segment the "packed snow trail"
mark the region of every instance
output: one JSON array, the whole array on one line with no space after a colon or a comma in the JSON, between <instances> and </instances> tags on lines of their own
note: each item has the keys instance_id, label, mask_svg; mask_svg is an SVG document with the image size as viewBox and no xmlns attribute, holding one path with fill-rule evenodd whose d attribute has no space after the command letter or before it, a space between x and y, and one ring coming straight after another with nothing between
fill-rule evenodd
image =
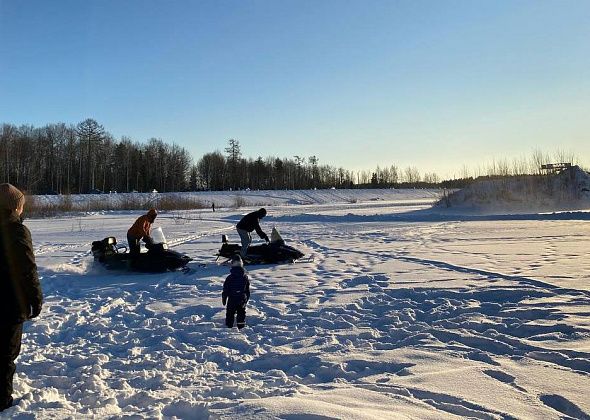
<instances>
[{"instance_id":1,"label":"packed snow trail","mask_svg":"<svg viewBox=\"0 0 590 420\"><path fill-rule=\"evenodd\" d=\"M35 242L48 251L37 256L47 303L39 320L26 326L23 350L17 362L16 405L1 416L28 418L101 417L170 418L292 418L297 416L347 418L533 418L588 417L590 406L580 391L590 386L590 328L589 263L585 249L590 233L584 221L544 221L384 223L358 222L341 217L341 222L306 222L304 214L297 223L278 225L285 239L313 257L313 261L300 264L250 267L252 297L247 310L247 328L241 332L224 328L221 288L229 267L213 264L222 231L237 241L232 222L239 214L225 212L199 219L162 218L161 223L168 238L177 238L175 248L195 258L190 274L143 275L108 272L91 262L86 245L105 236L105 223L121 230L134 215L107 215L85 220L83 231L60 233L60 219L50 225L30 220ZM272 209L277 220L286 213L297 219L292 207ZM390 211L376 206L375 212ZM343 205L338 214L349 210Z\"/></svg>"}]
</instances>

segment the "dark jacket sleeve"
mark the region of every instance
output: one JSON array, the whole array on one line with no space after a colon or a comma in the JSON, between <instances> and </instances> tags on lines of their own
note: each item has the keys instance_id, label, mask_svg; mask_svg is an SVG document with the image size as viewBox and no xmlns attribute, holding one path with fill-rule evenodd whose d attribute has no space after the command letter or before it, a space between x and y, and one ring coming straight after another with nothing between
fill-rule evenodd
<instances>
[{"instance_id":1,"label":"dark jacket sleeve","mask_svg":"<svg viewBox=\"0 0 590 420\"><path fill-rule=\"evenodd\" d=\"M267 236L262 230L259 223L259 219L257 217L255 220L255 230L259 236L260 238L264 239L268 238Z\"/></svg>"},{"instance_id":2,"label":"dark jacket sleeve","mask_svg":"<svg viewBox=\"0 0 590 420\"><path fill-rule=\"evenodd\" d=\"M32 306L40 306L43 301L43 297L38 275L37 268L33 251L31 235L29 229L23 225L19 225L15 241L15 254L19 260L17 265L22 283L28 302Z\"/></svg>"},{"instance_id":3,"label":"dark jacket sleeve","mask_svg":"<svg viewBox=\"0 0 590 420\"><path fill-rule=\"evenodd\" d=\"M227 300L229 293L229 282L230 276L228 276L224 282L222 294L222 301L225 305L226 298Z\"/></svg>"},{"instance_id":4,"label":"dark jacket sleeve","mask_svg":"<svg viewBox=\"0 0 590 420\"><path fill-rule=\"evenodd\" d=\"M250 284L248 275L245 275L245 288L246 302L249 301L250 297Z\"/></svg>"}]
</instances>

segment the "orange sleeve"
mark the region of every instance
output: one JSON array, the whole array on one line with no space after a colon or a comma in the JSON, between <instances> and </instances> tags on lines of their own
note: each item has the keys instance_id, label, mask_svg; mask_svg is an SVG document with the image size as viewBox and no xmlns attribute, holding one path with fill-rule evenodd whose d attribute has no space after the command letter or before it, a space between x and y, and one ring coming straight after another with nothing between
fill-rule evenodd
<instances>
[{"instance_id":1,"label":"orange sleeve","mask_svg":"<svg viewBox=\"0 0 590 420\"><path fill-rule=\"evenodd\" d=\"M143 224L143 233L144 233L143 237L150 236L151 224L147 219L147 217L146 217Z\"/></svg>"}]
</instances>

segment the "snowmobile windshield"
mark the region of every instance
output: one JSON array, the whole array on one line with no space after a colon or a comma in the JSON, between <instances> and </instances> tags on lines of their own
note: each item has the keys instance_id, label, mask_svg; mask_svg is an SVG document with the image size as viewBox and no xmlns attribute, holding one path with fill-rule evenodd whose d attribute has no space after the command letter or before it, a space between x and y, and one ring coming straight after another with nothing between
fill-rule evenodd
<instances>
[{"instance_id":1,"label":"snowmobile windshield","mask_svg":"<svg viewBox=\"0 0 590 420\"><path fill-rule=\"evenodd\" d=\"M167 243L166 239L160 226L156 228L152 229L151 234L152 235L150 235L153 240L154 244L162 244L166 245Z\"/></svg>"},{"instance_id":2,"label":"snowmobile windshield","mask_svg":"<svg viewBox=\"0 0 590 420\"><path fill-rule=\"evenodd\" d=\"M284 241L279 231L274 227L273 226L271 233L270 242L273 243L282 244L285 242Z\"/></svg>"}]
</instances>

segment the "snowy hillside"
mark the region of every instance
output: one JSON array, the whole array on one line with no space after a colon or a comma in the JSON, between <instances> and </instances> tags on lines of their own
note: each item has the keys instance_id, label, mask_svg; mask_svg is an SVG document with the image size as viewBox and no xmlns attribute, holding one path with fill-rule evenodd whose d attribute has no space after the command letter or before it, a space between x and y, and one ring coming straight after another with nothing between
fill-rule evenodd
<instances>
[{"instance_id":1,"label":"snowy hillside","mask_svg":"<svg viewBox=\"0 0 590 420\"><path fill-rule=\"evenodd\" d=\"M123 243L127 229L140 212L111 212L25 221L32 232L46 302L40 318L27 324L15 382L16 406L0 414L0 418L238 418L253 419L344 418L348 419L437 418L590 418L590 404L585 391L590 385L590 263L587 255L590 227L584 213L570 213L562 221L549 215L524 215L518 220L495 218L438 220L428 209L434 193L418 191L365 192L352 198L345 192L250 192L252 208L164 212L157 219L174 250L193 256L190 273L142 274L109 272L93 262L89 252L91 242L113 234ZM240 332L224 328L221 289L229 268L214 261L223 233L238 241L234 226L242 214L273 199L262 225L267 232L275 225L288 243L305 252L307 258L292 265L250 266L252 296L247 309L247 327Z\"/></svg>"},{"instance_id":2,"label":"snowy hillside","mask_svg":"<svg viewBox=\"0 0 590 420\"><path fill-rule=\"evenodd\" d=\"M464 211L490 213L517 212L535 212L569 210L590 209L590 174L575 166L558 174L539 176L525 176L491 179L479 179L467 187L452 193L440 203L439 208L445 208L449 207L459 212Z\"/></svg>"},{"instance_id":3,"label":"snowy hillside","mask_svg":"<svg viewBox=\"0 0 590 420\"><path fill-rule=\"evenodd\" d=\"M35 200L42 203L51 203L56 204L65 199L71 200L74 210L84 210L94 203L107 203L116 208L126 203L142 203L143 207L151 205L157 205L159 200L179 198L193 200L206 208L210 208L213 203L218 208L227 207L246 206L296 205L341 204L346 203L379 202L383 203L396 202L416 203L420 205L437 201L441 197L442 190L414 189L401 190L393 189L330 189L326 190L279 190L257 191L253 190L233 191L212 191L169 193L120 193L98 194L82 194L67 196L53 195L35 196Z\"/></svg>"}]
</instances>

